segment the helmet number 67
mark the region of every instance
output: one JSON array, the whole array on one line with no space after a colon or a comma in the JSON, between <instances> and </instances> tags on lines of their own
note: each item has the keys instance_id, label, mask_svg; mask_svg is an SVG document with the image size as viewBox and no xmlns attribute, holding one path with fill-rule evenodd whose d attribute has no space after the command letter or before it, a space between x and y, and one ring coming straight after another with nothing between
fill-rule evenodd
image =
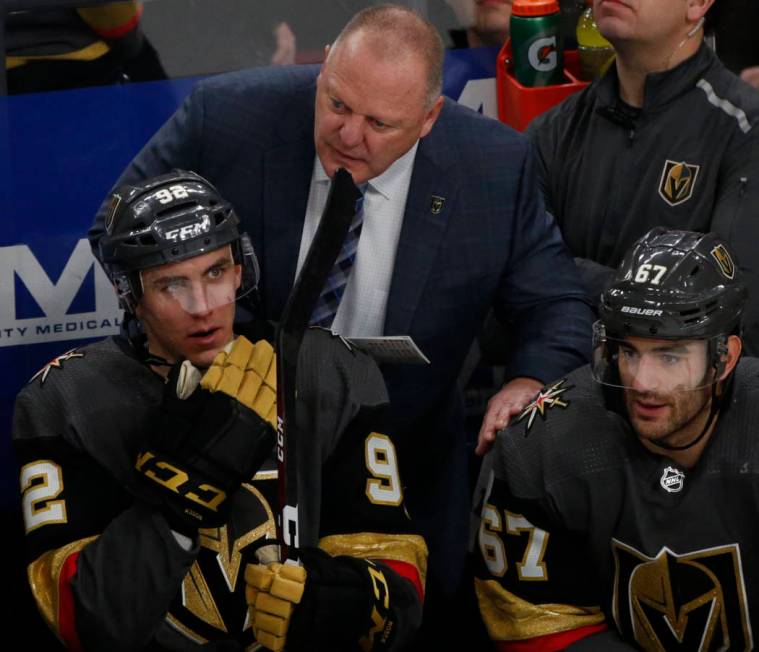
<instances>
[{"instance_id":1,"label":"helmet number 67","mask_svg":"<svg viewBox=\"0 0 759 652\"><path fill-rule=\"evenodd\" d=\"M658 285L667 270L665 266L646 263L640 266L637 271L634 280L637 283L644 283L649 282L654 285Z\"/></svg>"}]
</instances>

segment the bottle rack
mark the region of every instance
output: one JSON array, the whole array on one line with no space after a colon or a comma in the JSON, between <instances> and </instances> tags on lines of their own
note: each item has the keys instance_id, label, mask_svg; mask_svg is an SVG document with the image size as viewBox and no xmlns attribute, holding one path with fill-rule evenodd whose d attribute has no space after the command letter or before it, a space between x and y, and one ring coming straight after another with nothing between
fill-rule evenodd
<instances>
[{"instance_id":1,"label":"bottle rack","mask_svg":"<svg viewBox=\"0 0 759 652\"><path fill-rule=\"evenodd\" d=\"M524 131L531 120L560 102L568 96L583 89L591 83L579 79L579 59L577 50L565 50L563 54L565 83L550 86L530 87L523 86L515 77L513 71L511 42L508 38L497 55L496 73L498 116L501 121L520 131Z\"/></svg>"}]
</instances>

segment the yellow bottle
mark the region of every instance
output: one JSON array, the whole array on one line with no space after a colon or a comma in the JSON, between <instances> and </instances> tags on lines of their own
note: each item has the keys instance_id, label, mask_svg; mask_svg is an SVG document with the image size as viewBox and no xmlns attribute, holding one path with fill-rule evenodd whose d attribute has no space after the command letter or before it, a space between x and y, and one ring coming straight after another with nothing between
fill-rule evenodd
<instances>
[{"instance_id":1,"label":"yellow bottle","mask_svg":"<svg viewBox=\"0 0 759 652\"><path fill-rule=\"evenodd\" d=\"M606 40L599 30L593 15L592 0L586 0L587 7L578 20L576 30L576 37L578 45L578 51L580 62L580 75L583 80L593 81L603 75L613 60L614 50L610 42Z\"/></svg>"}]
</instances>

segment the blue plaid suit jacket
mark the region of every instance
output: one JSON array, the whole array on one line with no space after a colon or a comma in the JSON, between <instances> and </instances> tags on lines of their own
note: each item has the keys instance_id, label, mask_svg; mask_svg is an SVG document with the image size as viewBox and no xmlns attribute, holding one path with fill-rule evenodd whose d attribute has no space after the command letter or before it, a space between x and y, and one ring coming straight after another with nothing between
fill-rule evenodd
<instances>
[{"instance_id":1,"label":"blue plaid suit jacket","mask_svg":"<svg viewBox=\"0 0 759 652\"><path fill-rule=\"evenodd\" d=\"M384 334L410 334L429 358L432 365L383 369L393 404L393 419L408 504L430 547L430 574L445 591L452 591L460 575L466 551L469 505L462 411L456 380L465 356L491 306L497 317L516 323L518 346L511 353L509 376L529 376L548 382L585 363L589 355L592 316L572 260L551 217L546 214L535 180L528 140L507 127L447 99L436 125L418 147L388 301ZM294 278L315 151L313 141L316 66L257 68L202 80L171 119L152 138L124 172L118 183L130 182L175 168L192 169L210 180L235 207L252 239L262 267L261 295L266 319L279 318ZM93 242L102 231L102 209L89 234ZM445 198L439 214L432 210L433 196Z\"/></svg>"}]
</instances>

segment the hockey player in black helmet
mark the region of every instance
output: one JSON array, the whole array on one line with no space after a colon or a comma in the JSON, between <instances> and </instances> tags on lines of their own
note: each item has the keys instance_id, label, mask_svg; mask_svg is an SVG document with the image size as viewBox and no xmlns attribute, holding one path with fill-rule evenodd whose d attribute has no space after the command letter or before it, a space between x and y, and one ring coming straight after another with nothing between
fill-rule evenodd
<instances>
[{"instance_id":1,"label":"hockey player in black helmet","mask_svg":"<svg viewBox=\"0 0 759 652\"><path fill-rule=\"evenodd\" d=\"M759 417L759 361L741 357L741 319L747 299L737 261L719 236L658 228L648 233L629 250L610 285L601 296L600 319L594 326L594 362L543 389L514 425L499 433L496 446L484 463L480 483L485 495L478 507L475 584L483 618L492 639L506 650L517 643L520 650L570 649L587 650L751 649L759 621L759 549L756 545L755 515L759 509L759 452L751 426Z\"/></svg>"},{"instance_id":2,"label":"hockey player in black helmet","mask_svg":"<svg viewBox=\"0 0 759 652\"><path fill-rule=\"evenodd\" d=\"M206 367L221 347L232 339L229 313L234 314L236 301L256 294L259 274L258 263L247 235L240 232L239 219L232 208L208 181L192 172L178 171L148 181L138 187L123 186L112 193L110 210L106 220L106 232L99 242L100 258L117 292L128 319L135 316L144 329L151 353L165 357L170 362L185 358ZM184 263L181 275L175 272Z\"/></svg>"},{"instance_id":3,"label":"hockey player in black helmet","mask_svg":"<svg viewBox=\"0 0 759 652\"><path fill-rule=\"evenodd\" d=\"M298 443L298 480L304 490L302 531L311 530L319 544L300 549L301 567L272 563L276 472L273 460L276 372L270 325L256 318L249 324L233 324L238 302L254 298L259 274L254 253L233 210L210 183L195 173L180 170L114 191L100 251L104 266L136 330L61 355L32 379L17 398L14 429L27 537L29 582L43 618L68 648L88 650L243 650L263 647L275 650L395 650L405 646L420 622L427 552L423 539L410 533L393 440L382 431L381 413L388 399L384 383L374 361L321 328L307 331L301 350L296 390L307 439Z\"/></svg>"},{"instance_id":4,"label":"hockey player in black helmet","mask_svg":"<svg viewBox=\"0 0 759 652\"><path fill-rule=\"evenodd\" d=\"M644 445L651 449L669 450L685 464L696 459L713 427L741 352L741 317L748 297L741 275L724 244L716 235L666 230L660 227L647 233L625 257L610 287L601 295L600 320L594 326L593 376L599 383L622 389L626 414Z\"/></svg>"}]
</instances>

